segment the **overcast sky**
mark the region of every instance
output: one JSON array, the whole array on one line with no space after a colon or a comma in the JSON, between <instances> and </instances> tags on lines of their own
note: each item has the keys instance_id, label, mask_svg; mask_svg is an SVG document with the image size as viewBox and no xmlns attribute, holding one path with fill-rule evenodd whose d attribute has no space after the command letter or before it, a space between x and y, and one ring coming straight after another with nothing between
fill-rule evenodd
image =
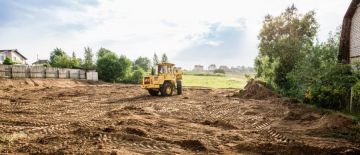
<instances>
[{"instance_id":1,"label":"overcast sky","mask_svg":"<svg viewBox=\"0 0 360 155\"><path fill-rule=\"evenodd\" d=\"M123 54L134 60L137 56L146 56L151 58L154 53L167 53L171 62L188 69L197 64L208 65L214 63L218 65L239 66L239 65L252 66L258 51L257 47L258 43L257 37L264 18L266 14L277 15L290 5L295 4L302 13L312 10L317 11L317 18L320 26L319 40L325 40L329 32L334 30L341 25L344 14L351 1L346 0L212 0L0 0L0 49L17 49L29 59L30 64L38 58L47 59L51 51L56 47L62 48L70 54L75 51L77 55L82 57L85 45L91 47L95 52L101 47L105 47L119 54Z\"/></svg>"}]
</instances>

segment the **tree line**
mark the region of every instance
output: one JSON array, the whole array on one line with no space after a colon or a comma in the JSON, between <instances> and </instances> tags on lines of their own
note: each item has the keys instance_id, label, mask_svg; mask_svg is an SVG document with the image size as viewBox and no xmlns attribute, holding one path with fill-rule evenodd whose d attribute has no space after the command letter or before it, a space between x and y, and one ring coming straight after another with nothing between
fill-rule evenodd
<instances>
[{"instance_id":1,"label":"tree line","mask_svg":"<svg viewBox=\"0 0 360 155\"><path fill-rule=\"evenodd\" d=\"M259 54L255 61L255 65L257 76L268 83L269 87L271 87L284 95L296 98L306 103L314 104L325 108L329 108L337 110L342 110L346 109L349 102L351 87L359 81L359 77L358 71L352 69L350 65L338 63L337 57L339 52L340 32L340 28L334 33L330 33L328 39L323 42L319 42L316 37L318 33L319 25L315 17L316 13L311 11L304 14L300 14L294 5L287 9L278 16L274 16L268 15L263 22L263 26L259 35L260 42L259 47Z\"/></svg>"},{"instance_id":2,"label":"tree line","mask_svg":"<svg viewBox=\"0 0 360 155\"><path fill-rule=\"evenodd\" d=\"M78 58L74 51L71 57L64 51L60 48L56 48L50 53L50 57L49 64L45 64L45 66L63 68L69 68L89 70L97 70L100 80L107 82L139 83L142 79L146 73L150 71L160 62L157 54L155 52L152 61L149 58L140 56L136 60L132 61L124 55L118 55L110 50L104 48L100 48L95 56L94 53L90 47L84 47L84 59ZM166 54L162 54L161 62L168 62L168 58ZM96 60L93 59L96 55Z\"/></svg>"}]
</instances>

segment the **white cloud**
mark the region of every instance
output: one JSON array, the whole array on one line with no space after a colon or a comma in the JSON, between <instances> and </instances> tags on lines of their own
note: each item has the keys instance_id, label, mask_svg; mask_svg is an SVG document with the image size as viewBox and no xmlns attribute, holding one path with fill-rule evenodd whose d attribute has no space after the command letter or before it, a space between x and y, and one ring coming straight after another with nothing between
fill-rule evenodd
<instances>
[{"instance_id":1,"label":"white cloud","mask_svg":"<svg viewBox=\"0 0 360 155\"><path fill-rule=\"evenodd\" d=\"M267 14L277 15L293 3L299 8L300 12L315 10L321 27L319 35L320 40L325 40L329 31L335 30L340 24L350 1L328 0L255 0L251 1L241 0L157 0L102 0L97 3L93 1L90 5L83 5L82 1L75 1L71 3L58 3L63 7L45 6L41 9L32 8L34 5L18 6L32 11L23 13L28 17L19 24L2 26L0 30L0 48L17 48L30 58L30 61L34 61L38 53L42 59L48 57L50 51L56 47L60 47L69 52L76 51L78 55L82 55L83 47L88 45L95 50L101 47L108 48L120 54L124 54L133 59L139 56L152 56L154 52L166 52L172 60L187 68L198 63L202 63L206 65L210 62L229 65L253 65L253 60L257 54L257 36L261 27L263 18ZM216 35L224 35L221 29L236 28L241 32L241 47L235 50L232 58L220 57L221 53L214 58L201 58L209 60L201 62L181 60L177 60L177 56L197 44L205 44L215 47L222 47L228 43L222 38L204 40L204 36L215 31L211 30L213 24L219 24ZM16 23L23 20L19 19Z\"/></svg>"}]
</instances>

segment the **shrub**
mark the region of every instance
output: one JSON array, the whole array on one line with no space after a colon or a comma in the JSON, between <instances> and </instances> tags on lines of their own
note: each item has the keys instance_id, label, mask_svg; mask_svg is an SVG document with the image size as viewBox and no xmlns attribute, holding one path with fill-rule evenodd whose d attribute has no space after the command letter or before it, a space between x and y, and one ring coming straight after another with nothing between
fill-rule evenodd
<instances>
[{"instance_id":1,"label":"shrub","mask_svg":"<svg viewBox=\"0 0 360 155\"><path fill-rule=\"evenodd\" d=\"M215 75L217 73L223 74L227 74L225 72L225 70L221 69L218 69L214 70Z\"/></svg>"},{"instance_id":2,"label":"shrub","mask_svg":"<svg viewBox=\"0 0 360 155\"><path fill-rule=\"evenodd\" d=\"M131 61L124 56L119 57L114 53L110 52L112 53L107 53L103 56L98 59L97 62L97 69L96 69L99 74L99 79L100 79L107 82L115 82L115 81L120 79L121 80L123 79L129 74L131 65Z\"/></svg>"},{"instance_id":3,"label":"shrub","mask_svg":"<svg viewBox=\"0 0 360 155\"><path fill-rule=\"evenodd\" d=\"M146 73L145 72L143 69L140 68L134 71L130 74L125 77L125 79L121 80L123 79L120 79L117 81L125 83L138 84L142 82L142 80L144 77Z\"/></svg>"},{"instance_id":4,"label":"shrub","mask_svg":"<svg viewBox=\"0 0 360 155\"><path fill-rule=\"evenodd\" d=\"M308 99L310 103L315 104L321 107L333 109L338 110L342 110L346 108L347 103L349 103L350 93L351 87L357 82L357 78L352 74L350 65L337 64L333 66L329 66L328 70L326 70L324 74L321 75L319 80L315 80L308 91L311 98Z\"/></svg>"},{"instance_id":5,"label":"shrub","mask_svg":"<svg viewBox=\"0 0 360 155\"><path fill-rule=\"evenodd\" d=\"M3 63L5 65L12 65L16 63L14 62L13 62L11 58L7 57L6 57Z\"/></svg>"}]
</instances>

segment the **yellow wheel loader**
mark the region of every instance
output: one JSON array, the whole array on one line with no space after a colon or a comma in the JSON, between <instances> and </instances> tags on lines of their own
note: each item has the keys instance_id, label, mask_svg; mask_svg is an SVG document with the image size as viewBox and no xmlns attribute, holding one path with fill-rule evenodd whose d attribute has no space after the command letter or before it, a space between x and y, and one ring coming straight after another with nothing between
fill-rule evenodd
<instances>
[{"instance_id":1,"label":"yellow wheel loader","mask_svg":"<svg viewBox=\"0 0 360 155\"><path fill-rule=\"evenodd\" d=\"M159 95L159 93L163 96L172 96L174 92L175 89L178 95L182 95L182 72L181 70L176 68L174 64L168 63L161 63L157 65L157 72L156 74L153 68L152 73L152 74L148 76L144 77L141 87L144 89L147 89L150 95L155 96Z\"/></svg>"}]
</instances>

